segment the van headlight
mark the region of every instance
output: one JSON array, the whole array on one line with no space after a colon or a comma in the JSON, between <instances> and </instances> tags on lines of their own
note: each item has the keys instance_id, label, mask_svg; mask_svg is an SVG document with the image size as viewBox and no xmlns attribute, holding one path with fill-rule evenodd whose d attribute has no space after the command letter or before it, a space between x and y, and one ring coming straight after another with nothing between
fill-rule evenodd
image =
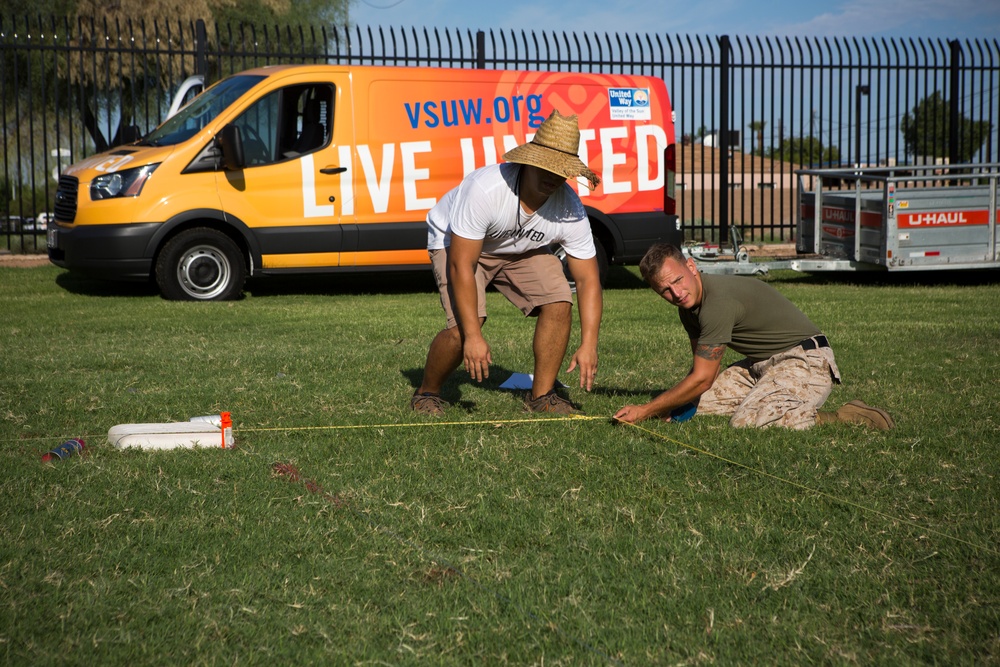
<instances>
[{"instance_id":1,"label":"van headlight","mask_svg":"<svg viewBox=\"0 0 1000 667\"><path fill-rule=\"evenodd\" d=\"M97 176L90 184L90 195L92 200L99 200L130 196L138 196L147 180L159 164L154 164Z\"/></svg>"}]
</instances>

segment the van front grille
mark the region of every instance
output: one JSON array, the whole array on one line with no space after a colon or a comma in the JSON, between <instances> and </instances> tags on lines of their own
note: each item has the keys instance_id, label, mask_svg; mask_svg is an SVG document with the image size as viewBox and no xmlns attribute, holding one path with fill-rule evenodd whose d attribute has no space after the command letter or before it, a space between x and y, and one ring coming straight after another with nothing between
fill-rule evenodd
<instances>
[{"instance_id":1,"label":"van front grille","mask_svg":"<svg viewBox=\"0 0 1000 667\"><path fill-rule=\"evenodd\" d=\"M56 221L73 223L77 210L77 203L79 182L77 177L64 175L59 178L56 194L54 209Z\"/></svg>"}]
</instances>

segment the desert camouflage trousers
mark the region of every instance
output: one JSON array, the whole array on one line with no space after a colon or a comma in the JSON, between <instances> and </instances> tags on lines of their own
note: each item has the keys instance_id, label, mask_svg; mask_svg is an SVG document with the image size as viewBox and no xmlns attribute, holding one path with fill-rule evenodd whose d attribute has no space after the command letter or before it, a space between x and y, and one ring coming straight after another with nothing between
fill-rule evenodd
<instances>
[{"instance_id":1,"label":"desert camouflage trousers","mask_svg":"<svg viewBox=\"0 0 1000 667\"><path fill-rule=\"evenodd\" d=\"M700 397L698 405L698 414L731 415L730 424L734 427L764 427L777 426L797 430L808 429L816 423L817 412L831 393L834 383L840 383L840 374L831 348L825 346L807 351L799 346L763 360L744 359L730 366L721 372L711 388Z\"/></svg>"}]
</instances>

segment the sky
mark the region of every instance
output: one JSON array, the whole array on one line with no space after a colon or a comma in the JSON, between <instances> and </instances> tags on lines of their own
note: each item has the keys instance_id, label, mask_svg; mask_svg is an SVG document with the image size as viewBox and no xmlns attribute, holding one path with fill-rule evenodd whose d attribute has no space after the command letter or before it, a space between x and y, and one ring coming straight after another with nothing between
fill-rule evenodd
<instances>
[{"instance_id":1,"label":"sky","mask_svg":"<svg viewBox=\"0 0 1000 667\"><path fill-rule=\"evenodd\" d=\"M352 0L349 21L361 27L428 28L550 32L660 34L744 37L749 36L856 37L970 39L997 40L1000 36L1000 0L850 0L823 2L799 0L558 0Z\"/></svg>"}]
</instances>

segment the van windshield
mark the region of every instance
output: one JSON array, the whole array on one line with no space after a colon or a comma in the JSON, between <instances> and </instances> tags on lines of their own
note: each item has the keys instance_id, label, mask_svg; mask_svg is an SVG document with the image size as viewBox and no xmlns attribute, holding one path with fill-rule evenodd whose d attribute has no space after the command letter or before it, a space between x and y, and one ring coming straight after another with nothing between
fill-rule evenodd
<instances>
[{"instance_id":1,"label":"van windshield","mask_svg":"<svg viewBox=\"0 0 1000 667\"><path fill-rule=\"evenodd\" d=\"M259 75L236 75L219 82L196 97L175 115L171 117L139 142L140 145L166 146L181 143L197 133L251 88L266 77Z\"/></svg>"}]
</instances>

